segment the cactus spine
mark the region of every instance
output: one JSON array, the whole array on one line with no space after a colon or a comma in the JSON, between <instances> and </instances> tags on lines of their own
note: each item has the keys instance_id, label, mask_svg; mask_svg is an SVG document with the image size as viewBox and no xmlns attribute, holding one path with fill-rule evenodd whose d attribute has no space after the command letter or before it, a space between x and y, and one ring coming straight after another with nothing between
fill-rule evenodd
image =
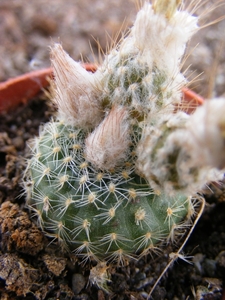
<instances>
[{"instance_id":1,"label":"cactus spine","mask_svg":"<svg viewBox=\"0 0 225 300\"><path fill-rule=\"evenodd\" d=\"M38 137L34 140L32 148L32 157L29 162L26 175L30 179L28 204L36 212L40 225L50 235L57 238L64 247L83 257L84 261L90 259L123 262L132 257L140 257L152 251L158 251L161 243L174 239L190 221L195 212L195 201L191 198L208 181L216 178L215 172L223 167L224 121L221 113L220 118L211 122L210 130L204 127L204 118L207 112L207 106L196 111L196 115L189 116L184 112L174 110L181 102L181 87L185 85L186 80L180 71L181 59L184 53L186 43L197 28L197 19L186 12L177 10L178 1L167 1L171 4L166 9L162 1L158 0L153 5L146 3L140 11L128 36L106 56L102 66L93 74L89 73L63 51L61 45L57 44L52 48L51 56L55 77L55 95L53 101L59 106L56 118L43 126ZM202 128L212 141L216 131L216 139L220 141L219 148L215 146L214 158L209 159L210 147L205 143L205 154L199 161L199 140L201 140ZM200 115L202 119L202 125L193 137L192 124ZM219 112L225 106L221 104L215 108Z\"/></svg>"}]
</instances>

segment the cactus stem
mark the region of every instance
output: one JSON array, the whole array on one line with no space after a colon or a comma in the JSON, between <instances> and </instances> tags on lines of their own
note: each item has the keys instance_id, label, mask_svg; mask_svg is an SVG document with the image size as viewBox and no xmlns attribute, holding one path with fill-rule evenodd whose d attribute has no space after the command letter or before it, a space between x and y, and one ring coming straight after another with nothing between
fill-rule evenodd
<instances>
[{"instance_id":1,"label":"cactus stem","mask_svg":"<svg viewBox=\"0 0 225 300\"><path fill-rule=\"evenodd\" d=\"M32 157L29 162L26 172L30 186L26 186L28 201L42 228L59 241L69 250L82 257L84 262L94 259L125 264L129 259L139 257L152 251L158 253L163 240L176 244L177 239L192 222L193 217L198 217L199 201L196 196L192 200L190 195L195 195L210 178L214 180L216 175L225 166L224 145L225 128L224 115L224 101L209 101L208 107L204 105L190 116L178 109L181 105L181 87L187 82L180 70L186 44L192 35L198 28L197 24L198 18L185 11L177 10L179 0L156 0L153 5L146 2L138 14L134 25L124 40L107 55L101 67L93 74L86 71L63 50L61 45L57 44L52 48L52 63L54 72L55 88L54 102L59 106L56 117L42 127L39 134L31 146Z\"/></svg>"}]
</instances>

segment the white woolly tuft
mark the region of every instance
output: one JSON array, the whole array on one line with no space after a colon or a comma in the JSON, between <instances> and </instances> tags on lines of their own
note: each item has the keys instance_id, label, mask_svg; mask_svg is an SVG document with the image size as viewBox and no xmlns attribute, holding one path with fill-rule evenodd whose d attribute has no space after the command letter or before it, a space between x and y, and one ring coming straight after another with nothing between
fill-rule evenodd
<instances>
[{"instance_id":1,"label":"white woolly tuft","mask_svg":"<svg viewBox=\"0 0 225 300\"><path fill-rule=\"evenodd\" d=\"M142 138L139 143L137 149L137 160L136 164L137 172L146 178L153 189L165 192L170 195L182 192L184 194L189 195L201 190L205 184L213 181L222 180L225 167L225 99L215 99L207 102L201 107L198 108L193 115L189 116L181 112L165 116L161 120L159 127L146 126L143 132Z\"/></svg>"},{"instance_id":2,"label":"white woolly tuft","mask_svg":"<svg viewBox=\"0 0 225 300\"><path fill-rule=\"evenodd\" d=\"M51 58L54 74L56 94L54 100L58 107L58 116L65 124L77 126L84 128L92 128L98 124L99 124L102 118L102 111L98 102L98 83L96 77L96 75L86 71L81 65L82 64L76 62L65 52L60 44L55 44L51 51Z\"/></svg>"},{"instance_id":3,"label":"white woolly tuft","mask_svg":"<svg viewBox=\"0 0 225 300\"><path fill-rule=\"evenodd\" d=\"M149 55L150 51L154 64L160 69L167 69L171 75L175 73L181 58L184 53L187 43L191 36L195 33L198 28L197 23L198 19L184 11L176 11L174 15L169 20L161 14L155 14L151 4L146 3L139 12L131 32L134 38L134 45L141 51Z\"/></svg>"},{"instance_id":4,"label":"white woolly tuft","mask_svg":"<svg viewBox=\"0 0 225 300\"><path fill-rule=\"evenodd\" d=\"M151 3L145 3L142 8L138 13L134 24L129 33L119 46L110 53L106 58L100 70L104 74L103 79L105 87L102 98L108 97L111 104L117 103L122 105L126 104L127 97L131 98L130 107L139 113L152 121L158 112L169 113L174 112L174 106L181 104L181 87L185 86L186 80L181 71L182 59L186 48L186 44L193 34L198 30L197 17L191 16L187 11L179 11L176 9L177 5L174 1L168 1L172 6L170 17L169 19L163 13L157 14ZM132 78L134 74L140 76L139 81L133 84ZM127 80L131 82L131 86L126 88ZM138 88L141 84L143 88ZM112 88L114 88L114 92L111 92Z\"/></svg>"},{"instance_id":5,"label":"white woolly tuft","mask_svg":"<svg viewBox=\"0 0 225 300\"><path fill-rule=\"evenodd\" d=\"M193 141L193 153L195 153L195 160L201 161L202 165L206 165L220 169L225 169L225 98L220 98L206 101L203 106L199 107L191 117L186 127L189 132L191 137Z\"/></svg>"},{"instance_id":6,"label":"white woolly tuft","mask_svg":"<svg viewBox=\"0 0 225 300\"><path fill-rule=\"evenodd\" d=\"M120 162L126 158L129 145L130 141L129 135L129 131L128 112L124 107L120 106L115 106L95 130L90 134L86 140L86 145L85 154L87 161L91 162L94 166L100 169L107 170L113 169Z\"/></svg>"}]
</instances>

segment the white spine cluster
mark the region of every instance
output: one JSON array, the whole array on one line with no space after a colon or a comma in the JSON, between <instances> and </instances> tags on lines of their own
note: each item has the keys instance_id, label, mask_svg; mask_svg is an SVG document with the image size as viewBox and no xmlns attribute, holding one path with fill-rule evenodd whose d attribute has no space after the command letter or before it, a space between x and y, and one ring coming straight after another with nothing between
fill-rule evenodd
<instances>
[{"instance_id":1,"label":"white spine cluster","mask_svg":"<svg viewBox=\"0 0 225 300\"><path fill-rule=\"evenodd\" d=\"M165 116L157 127L146 126L137 150L138 157L136 166L138 171L147 179L152 187L156 190L162 191L168 194L174 194L177 192L189 195L201 190L205 184L211 181L222 179L225 166L225 128L225 99L215 99L207 102L201 107L198 108L193 115L189 116L182 112Z\"/></svg>"},{"instance_id":2,"label":"white spine cluster","mask_svg":"<svg viewBox=\"0 0 225 300\"><path fill-rule=\"evenodd\" d=\"M190 117L186 114L175 110L177 104L181 103L181 88L186 81L180 69L187 42L198 29L198 18L191 15L187 12L176 10L180 0L170 0L166 5L164 0L156 0L154 4L146 3L138 13L135 22L128 35L117 48L112 50L107 56L103 64L95 74L87 72L79 63L75 62L65 53L60 45L56 44L52 50L52 61L55 77L56 95L54 99L58 107L58 117L66 124L75 126L89 131L85 144L85 159L98 169L109 171L113 169L128 158L131 144L134 146L133 151L137 157L136 166L137 173L146 178L153 189L172 194L178 190L188 195L200 189L207 181L217 178L216 168L224 168L225 160L223 153L223 125L224 106L223 100L213 101L196 111L194 115ZM140 118L142 122L138 125L142 130L141 139L132 140L134 130L133 126Z\"/></svg>"},{"instance_id":3,"label":"white spine cluster","mask_svg":"<svg viewBox=\"0 0 225 300\"><path fill-rule=\"evenodd\" d=\"M135 109L140 114L146 114L152 120L159 111L159 109L165 113L174 111L174 105L181 103L181 87L185 86L186 80L180 71L181 65L181 60L185 52L187 42L198 29L197 23L199 18L190 15L185 11L176 10L173 14L171 11L169 20L165 14L157 14L155 10L160 4L154 6L149 3L145 3L142 9L138 12L136 20L128 36L120 44L118 50L114 49L107 57L99 72L105 74L102 79L108 88L113 87L115 82L119 82L119 86L114 88L111 98L111 103L123 104L129 95L132 99L130 109ZM137 84L130 83L128 91L126 87L127 82L132 75L133 70L136 70L136 77L140 76L139 83L142 79L142 86L141 95ZM116 68L118 74L111 76ZM109 91L105 88L106 95Z\"/></svg>"},{"instance_id":4,"label":"white spine cluster","mask_svg":"<svg viewBox=\"0 0 225 300\"><path fill-rule=\"evenodd\" d=\"M83 258L83 262L104 260L90 271L90 281L100 287L105 289L108 278L106 263L116 262L122 266L132 258L138 258L152 252L159 253L161 246L165 241L175 243L189 225L195 225L199 217L193 222L193 218L203 211L204 204L198 214L195 208L200 204L196 195L207 182L217 180L222 176L225 166L225 99L210 101L199 108L191 115L187 115L182 109L181 89L186 81L180 69L187 41L198 28L197 24L198 18L177 9L180 0L155 0L154 4L146 3L140 11L134 24L126 38L106 56L105 61L95 74L90 73L66 54L60 45L56 44L52 49L52 62L55 79L55 94L54 101L58 107L58 120L52 120L43 127L38 138L34 141L32 158L27 169L30 185L30 206L38 218L41 227L51 236L58 239L66 249ZM180 255L181 247L175 255Z\"/></svg>"},{"instance_id":5,"label":"white spine cluster","mask_svg":"<svg viewBox=\"0 0 225 300\"><path fill-rule=\"evenodd\" d=\"M90 162L96 167L103 170L109 170L114 168L121 161L125 160L127 153L130 140L129 139L129 131L128 112L124 107L120 106L115 106L95 130L90 134L86 140L86 159Z\"/></svg>"},{"instance_id":6,"label":"white spine cluster","mask_svg":"<svg viewBox=\"0 0 225 300\"><path fill-rule=\"evenodd\" d=\"M170 19L168 20L165 15L161 14L160 15L156 14L153 7L147 3L146 3L137 15L137 17L131 32L131 38L133 39L133 43L145 57L146 61L149 61L149 65L153 64L162 70L168 71L169 75L174 75L180 71L180 60L185 52L186 44L198 28L197 24L198 18L190 15L185 11L176 11Z\"/></svg>"},{"instance_id":7,"label":"white spine cluster","mask_svg":"<svg viewBox=\"0 0 225 300\"><path fill-rule=\"evenodd\" d=\"M180 71L181 65L181 60L185 52L187 42L198 29L198 18L190 15L185 11L176 11L169 20L164 14L156 14L153 6L146 3L137 15L137 17L131 32L131 37L134 47L137 48L143 61L147 62L150 74L154 72L155 69L159 70L166 78L161 89L163 93L163 108L170 111L174 109L173 105L179 103L181 98L181 93L180 88L185 85L186 80ZM157 111L153 110L150 116L151 118ZM154 101L153 97L150 101ZM167 3L165 6L170 4Z\"/></svg>"},{"instance_id":8,"label":"white spine cluster","mask_svg":"<svg viewBox=\"0 0 225 300\"><path fill-rule=\"evenodd\" d=\"M51 58L55 79L54 77L55 89L55 96L54 101L58 108L58 117L67 124L87 129L92 128L99 124L102 118L103 113L98 102L98 81L95 74L87 71L80 65L82 64L76 62L65 52L60 44L55 44L51 51Z\"/></svg>"},{"instance_id":9,"label":"white spine cluster","mask_svg":"<svg viewBox=\"0 0 225 300\"><path fill-rule=\"evenodd\" d=\"M219 98L215 99L206 101L204 105L198 108L195 112L189 119L186 126L189 134L189 140L192 140L193 159L198 165L203 166L207 166L216 168L221 169L225 169L225 98Z\"/></svg>"}]
</instances>

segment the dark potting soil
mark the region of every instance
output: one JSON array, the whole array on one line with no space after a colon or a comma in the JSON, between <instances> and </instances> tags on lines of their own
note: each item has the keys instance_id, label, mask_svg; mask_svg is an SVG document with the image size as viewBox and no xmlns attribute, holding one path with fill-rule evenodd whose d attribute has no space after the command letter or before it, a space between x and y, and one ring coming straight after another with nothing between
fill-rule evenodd
<instances>
[{"instance_id":1,"label":"dark potting soil","mask_svg":"<svg viewBox=\"0 0 225 300\"><path fill-rule=\"evenodd\" d=\"M0 185L0 271L0 291L1 299L119 299L145 299L154 283L169 260L169 254L177 249L182 244L181 240L174 249L169 245L165 246L160 255L150 255L137 261L132 261L124 267L111 266L108 271L110 280L108 284L109 294L88 283L89 272L95 263L83 266L76 257L63 251L58 243L47 238L35 224L35 220L26 208L25 199L21 185L26 158L29 152L26 142L38 134L39 126L49 120L53 112L52 107L47 105L48 100L43 100L43 96L30 101L27 105L18 107L15 111L1 116L0 131L0 166L1 170ZM188 259L189 263L185 262L182 257L178 258L161 279L153 294L153 299L222 299L222 293L225 276L225 207L223 186L212 185L213 193L207 191L206 199L208 200L205 211L183 251L183 257Z\"/></svg>"},{"instance_id":2,"label":"dark potting soil","mask_svg":"<svg viewBox=\"0 0 225 300\"><path fill-rule=\"evenodd\" d=\"M170 256L182 243L182 239L175 246L165 245L160 255L150 255L137 261L132 261L124 267L111 266L108 270L110 280L108 284L109 294L88 283L90 270L95 264L82 265L75 256L63 251L58 243L47 238L36 224L25 204L25 197L21 185L26 158L29 154L27 142L38 134L39 126L49 120L54 110L49 104L44 94L9 113L0 116L0 276L0 300L20 299L37 300L63 299L84 300L93 299L106 300L110 299L119 300L144 300L160 274L167 264ZM103 49L107 48L106 35L103 28L113 35L121 28L122 21L127 17L127 25L131 24L135 13L134 3L123 1L79 0L54 0L54 4L45 0L30 0L29 5L22 0L2 0L0 4L0 17L1 21L0 34L0 57L1 63L0 80L5 80L10 77L38 68L49 66L49 46L51 42L60 40L65 48L74 59L80 59L80 54L92 62L93 56L87 40L91 40L94 55L98 53L97 47L92 35L99 41ZM204 213L183 250L182 254L163 276L152 295L155 300L166 299L181 300L190 299L221 300L225 283L225 189L222 182L220 186L212 184L211 189L206 191L207 204ZM185 64L184 69L191 64L191 70L196 70L194 74L189 73L190 79L204 71L200 81L193 82L192 87L204 97L219 96L224 95L225 91L224 21L215 25L204 29L196 35L189 45L189 56ZM225 14L225 5L209 15L208 20L213 20ZM194 50L195 44L201 44ZM187 258L189 264L181 258Z\"/></svg>"}]
</instances>

